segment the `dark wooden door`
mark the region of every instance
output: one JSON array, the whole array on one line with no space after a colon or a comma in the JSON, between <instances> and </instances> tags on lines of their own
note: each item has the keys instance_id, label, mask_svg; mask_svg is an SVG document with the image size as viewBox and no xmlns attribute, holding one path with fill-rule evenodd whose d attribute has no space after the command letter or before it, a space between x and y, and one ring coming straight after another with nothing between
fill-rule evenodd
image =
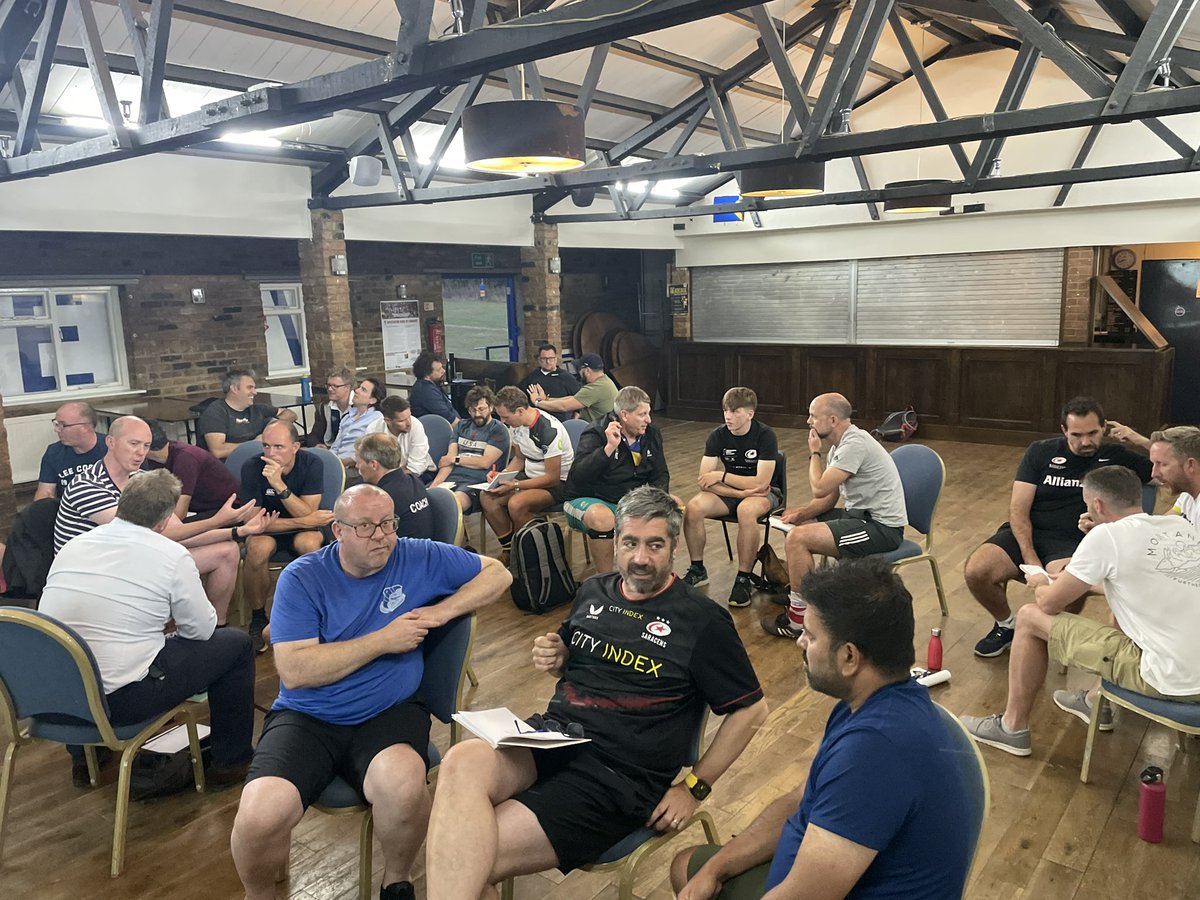
<instances>
[{"instance_id":1,"label":"dark wooden door","mask_svg":"<svg viewBox=\"0 0 1200 900\"><path fill-rule=\"evenodd\" d=\"M1200 424L1200 296L1200 260L1149 260L1143 263L1140 308L1175 349L1172 389L1171 420L1173 424Z\"/></svg>"}]
</instances>

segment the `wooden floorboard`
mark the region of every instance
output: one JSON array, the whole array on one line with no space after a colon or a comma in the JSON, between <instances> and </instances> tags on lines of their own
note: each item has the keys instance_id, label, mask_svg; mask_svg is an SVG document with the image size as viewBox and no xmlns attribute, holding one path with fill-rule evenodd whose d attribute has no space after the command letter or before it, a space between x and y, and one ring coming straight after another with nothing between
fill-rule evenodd
<instances>
[{"instance_id":1,"label":"wooden floorboard","mask_svg":"<svg viewBox=\"0 0 1200 900\"><path fill-rule=\"evenodd\" d=\"M1061 677L1054 669L1032 715L1034 756L1022 760L984 747L991 776L993 807L982 838L968 895L972 898L1036 898L1042 900L1143 897L1159 900L1200 896L1200 851L1188 838L1200 783L1200 749L1181 755L1171 732L1129 714L1120 716L1115 732L1098 736L1090 785L1078 781L1086 726L1052 705L1051 690L1086 683L1078 672ZM117 880L108 879L114 788L111 782L94 791L72 788L66 754L58 747L37 746L19 754L0 878L0 898L171 898L175 900L217 900L241 896L227 843L240 791L201 795L192 793L132 806L125 873ZM951 683L934 689L934 698L955 712L984 713L1002 708L1006 690L1007 659L978 660L971 648L991 623L965 590L961 572L966 557L1006 516L1010 485L1021 448L929 441L946 462L948 478L936 522L936 547L952 615L942 623L927 566L909 566L901 571L916 601L918 659L922 659L929 628L941 623ZM772 799L804 779L833 701L806 688L795 643L764 635L757 619L781 609L760 596L751 608L732 612L771 702L772 716L706 802L724 836L738 832ZM532 637L557 626L558 616L525 617L504 600L481 613L473 660L482 683L467 698L475 709L504 704L526 714L540 710L554 688L551 679L534 676L528 662ZM294 832L289 881L280 885L280 896L303 900L352 900L356 891L358 817L309 813ZM520 900L583 900L617 897L615 873L548 873L518 879ZM674 491L687 500L695 491L694 476L708 424L661 420ZM1167 770L1167 836L1161 845L1146 845L1136 837L1138 773L1152 763ZM712 578L703 591L722 604L734 578L717 525L709 524L706 560ZM807 500L805 433L780 428L781 447L789 454L793 504ZM644 866L635 889L639 897L666 900L668 848ZM259 659L256 699L268 705L278 687L271 657ZM448 729L435 722L434 738L445 749ZM1015 604L1027 598L1023 587L1010 591ZM682 545L677 555L677 572L688 564ZM418 895L425 896L422 865L417 872ZM1104 615L1102 603L1094 601L1088 615ZM577 547L576 572L583 572L582 551Z\"/></svg>"}]
</instances>

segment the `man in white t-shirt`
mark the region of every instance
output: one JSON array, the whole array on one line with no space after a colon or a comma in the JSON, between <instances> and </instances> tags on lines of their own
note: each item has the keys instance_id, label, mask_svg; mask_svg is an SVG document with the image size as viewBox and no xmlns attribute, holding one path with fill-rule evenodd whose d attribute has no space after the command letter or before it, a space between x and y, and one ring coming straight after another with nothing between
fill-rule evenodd
<instances>
[{"instance_id":1,"label":"man in white t-shirt","mask_svg":"<svg viewBox=\"0 0 1200 900\"><path fill-rule=\"evenodd\" d=\"M1175 516L1150 516L1141 511L1141 482L1136 474L1120 465L1093 469L1083 478L1082 491L1093 526L1084 537L1066 568L1050 582L1045 575L1028 575L1026 583L1035 587L1035 602L1019 609L1010 665L1006 712L985 717L962 716L964 724L979 741L1018 756L1031 755L1029 713L1044 681L1049 658L1095 673L1118 686L1152 697L1200 703L1200 560L1200 531ZM1117 628L1063 610L1096 584L1102 584ZM1090 704L1083 692L1057 691L1054 700L1059 707L1082 719L1090 718Z\"/></svg>"},{"instance_id":2,"label":"man in white t-shirt","mask_svg":"<svg viewBox=\"0 0 1200 900\"><path fill-rule=\"evenodd\" d=\"M412 413L409 400L393 395L384 399L379 407L383 417L367 427L366 433L388 433L395 439L401 450L404 470L421 479L427 485L437 472L437 466L430 453L430 447L424 426Z\"/></svg>"},{"instance_id":3,"label":"man in white t-shirt","mask_svg":"<svg viewBox=\"0 0 1200 900\"><path fill-rule=\"evenodd\" d=\"M1152 433L1150 440L1149 449L1154 479L1172 492L1178 494L1172 511L1182 515L1191 525L1200 527L1200 428L1193 426L1179 426Z\"/></svg>"}]
</instances>

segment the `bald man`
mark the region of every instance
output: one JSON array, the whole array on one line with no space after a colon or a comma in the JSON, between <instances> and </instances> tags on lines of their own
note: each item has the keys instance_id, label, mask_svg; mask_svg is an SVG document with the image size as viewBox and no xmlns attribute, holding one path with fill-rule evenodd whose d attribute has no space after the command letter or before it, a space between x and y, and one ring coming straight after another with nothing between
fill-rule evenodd
<instances>
[{"instance_id":1,"label":"bald man","mask_svg":"<svg viewBox=\"0 0 1200 900\"><path fill-rule=\"evenodd\" d=\"M140 418L128 416L115 419L106 438L107 453L100 461L80 470L63 491L54 530L55 554L72 539L114 519L122 491L145 460L152 440L151 428ZM262 531L271 518L264 517L253 502L237 507L232 495L213 516L200 522L183 523L173 515L162 531L163 535L186 546L194 559L205 586L206 593L215 610L219 624L223 624L235 584L240 550L237 542Z\"/></svg>"},{"instance_id":2,"label":"bald man","mask_svg":"<svg viewBox=\"0 0 1200 900\"><path fill-rule=\"evenodd\" d=\"M842 394L828 393L817 396L809 405L809 456L808 474L813 500L801 507L786 510L782 519L795 527L788 533L785 544L791 589L788 611L761 620L762 629L774 636L797 638L803 631L806 603L798 589L804 577L814 568L814 554L836 558L865 556L892 551L900 545L907 519L903 488L897 469L889 454L871 435L851 423L852 406ZM840 496L845 499L844 508L836 508ZM826 441L830 448L826 465Z\"/></svg>"}]
</instances>

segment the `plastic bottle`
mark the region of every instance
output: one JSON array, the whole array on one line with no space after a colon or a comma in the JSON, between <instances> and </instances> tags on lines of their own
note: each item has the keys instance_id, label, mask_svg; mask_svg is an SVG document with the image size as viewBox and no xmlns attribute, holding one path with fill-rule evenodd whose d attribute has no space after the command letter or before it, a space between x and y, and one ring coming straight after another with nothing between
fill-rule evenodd
<instances>
[{"instance_id":1,"label":"plastic bottle","mask_svg":"<svg viewBox=\"0 0 1200 900\"><path fill-rule=\"evenodd\" d=\"M1152 843L1162 842L1165 813L1165 786L1163 782L1163 770L1156 766L1150 766L1141 773L1141 779L1139 802L1138 833L1141 840Z\"/></svg>"},{"instance_id":2,"label":"plastic bottle","mask_svg":"<svg viewBox=\"0 0 1200 900\"><path fill-rule=\"evenodd\" d=\"M931 672L936 672L942 670L943 658L943 648L940 628L932 628L931 635L927 650L927 670Z\"/></svg>"},{"instance_id":3,"label":"plastic bottle","mask_svg":"<svg viewBox=\"0 0 1200 900\"><path fill-rule=\"evenodd\" d=\"M312 388L311 379L308 377L302 377L300 380L300 392L302 402L308 404L312 399Z\"/></svg>"}]
</instances>

